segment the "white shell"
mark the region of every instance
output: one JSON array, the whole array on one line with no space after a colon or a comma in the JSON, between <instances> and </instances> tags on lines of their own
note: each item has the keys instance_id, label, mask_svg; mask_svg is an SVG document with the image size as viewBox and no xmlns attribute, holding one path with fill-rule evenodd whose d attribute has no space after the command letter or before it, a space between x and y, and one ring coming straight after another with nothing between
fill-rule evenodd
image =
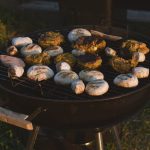
<instances>
[{"instance_id":1,"label":"white shell","mask_svg":"<svg viewBox=\"0 0 150 150\"><path fill-rule=\"evenodd\" d=\"M53 47L49 47L43 51L47 53L51 56L54 57L58 55L63 53L63 51L62 47L58 46L54 46Z\"/></svg>"},{"instance_id":2,"label":"white shell","mask_svg":"<svg viewBox=\"0 0 150 150\"><path fill-rule=\"evenodd\" d=\"M49 79L53 77L54 73L52 69L47 66L41 65L33 65L35 66L31 66L28 70L27 73L27 77L32 80L36 81L40 81Z\"/></svg>"},{"instance_id":3,"label":"white shell","mask_svg":"<svg viewBox=\"0 0 150 150\"><path fill-rule=\"evenodd\" d=\"M16 46L17 47L25 46L25 45L33 43L32 39L28 37L16 37L12 39L12 45Z\"/></svg>"},{"instance_id":4,"label":"white shell","mask_svg":"<svg viewBox=\"0 0 150 150\"><path fill-rule=\"evenodd\" d=\"M0 60L4 65L8 67L13 66L14 66L17 65L15 66L25 67L25 64L23 60L19 58L11 56L5 55L0 55Z\"/></svg>"},{"instance_id":5,"label":"white shell","mask_svg":"<svg viewBox=\"0 0 150 150\"><path fill-rule=\"evenodd\" d=\"M144 62L145 60L145 54L141 52L134 52L133 55L134 59L135 57L137 61L138 59L138 62Z\"/></svg>"},{"instance_id":6,"label":"white shell","mask_svg":"<svg viewBox=\"0 0 150 150\"><path fill-rule=\"evenodd\" d=\"M35 44L27 44L29 45L24 45L26 46L22 47L20 51L23 56L33 55L36 54L40 54L42 51L42 49L39 45Z\"/></svg>"},{"instance_id":7,"label":"white shell","mask_svg":"<svg viewBox=\"0 0 150 150\"><path fill-rule=\"evenodd\" d=\"M55 75L54 80L57 84L66 85L68 85L72 83L73 81L78 79L79 78L77 74L75 72L66 70L64 70L59 72Z\"/></svg>"},{"instance_id":8,"label":"white shell","mask_svg":"<svg viewBox=\"0 0 150 150\"><path fill-rule=\"evenodd\" d=\"M80 79L81 79L86 82L91 82L89 81L104 79L104 77L103 73L99 72L101 71L93 70L83 70L79 72L79 75Z\"/></svg>"},{"instance_id":9,"label":"white shell","mask_svg":"<svg viewBox=\"0 0 150 150\"><path fill-rule=\"evenodd\" d=\"M57 72L64 70L71 70L71 69L70 65L66 62L60 62L56 64L56 68Z\"/></svg>"},{"instance_id":10,"label":"white shell","mask_svg":"<svg viewBox=\"0 0 150 150\"><path fill-rule=\"evenodd\" d=\"M75 56L85 55L85 51L81 50L78 50L74 49L73 51L72 49L72 54Z\"/></svg>"},{"instance_id":11,"label":"white shell","mask_svg":"<svg viewBox=\"0 0 150 150\"><path fill-rule=\"evenodd\" d=\"M104 94L108 91L109 87L108 83L104 80L95 80L90 82L86 85L86 89L85 89L87 94L93 96L99 96Z\"/></svg>"},{"instance_id":12,"label":"white shell","mask_svg":"<svg viewBox=\"0 0 150 150\"><path fill-rule=\"evenodd\" d=\"M147 78L149 75L149 68L141 67L136 67L132 69L132 73L138 78Z\"/></svg>"},{"instance_id":13,"label":"white shell","mask_svg":"<svg viewBox=\"0 0 150 150\"><path fill-rule=\"evenodd\" d=\"M81 28L75 28L77 29L73 29L73 30L69 32L68 36L68 40L71 42L72 42L76 41L79 37L84 36L91 36L91 34L88 30Z\"/></svg>"},{"instance_id":14,"label":"white shell","mask_svg":"<svg viewBox=\"0 0 150 150\"><path fill-rule=\"evenodd\" d=\"M116 56L116 51L113 49L109 47L106 47L105 50L106 55L109 56Z\"/></svg>"},{"instance_id":15,"label":"white shell","mask_svg":"<svg viewBox=\"0 0 150 150\"><path fill-rule=\"evenodd\" d=\"M24 68L23 67L14 65L15 66L11 66L8 70L8 76L13 77L11 78L20 77L22 76L24 72Z\"/></svg>"},{"instance_id":16,"label":"white shell","mask_svg":"<svg viewBox=\"0 0 150 150\"><path fill-rule=\"evenodd\" d=\"M134 75L130 73L126 74L121 74L116 77L113 82L114 82L115 85L122 87L129 88L136 87L138 84L138 78Z\"/></svg>"},{"instance_id":17,"label":"white shell","mask_svg":"<svg viewBox=\"0 0 150 150\"><path fill-rule=\"evenodd\" d=\"M80 94L84 92L85 88L85 86L82 80L76 80L71 83L71 87L74 93L76 94Z\"/></svg>"}]
</instances>

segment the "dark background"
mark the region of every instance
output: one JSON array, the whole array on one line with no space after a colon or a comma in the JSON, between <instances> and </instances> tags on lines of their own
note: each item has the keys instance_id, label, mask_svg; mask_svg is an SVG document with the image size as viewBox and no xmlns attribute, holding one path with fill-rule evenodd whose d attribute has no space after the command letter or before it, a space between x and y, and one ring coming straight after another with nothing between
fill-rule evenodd
<instances>
[{"instance_id":1,"label":"dark background","mask_svg":"<svg viewBox=\"0 0 150 150\"><path fill-rule=\"evenodd\" d=\"M49 21L49 25L61 25L82 24L106 24L110 21L110 17L113 22L116 22L120 24L126 24L127 21L126 16L127 9L140 10L150 10L149 4L148 0L137 1L139 0L41 0L41 2L52 2L50 1L58 2L58 3L60 10L55 12L50 10L45 10L35 9L34 6L31 8L23 8L22 5L31 3L35 3L39 1L40 0L8 0L2 1L4 0L0 1L0 6L6 7L6 8L14 10L23 12L22 16L23 18L24 14L31 16L36 19L38 19L38 15L41 16L39 15L43 16L41 21L39 16L39 22L44 20L42 19L44 19Z\"/></svg>"}]
</instances>

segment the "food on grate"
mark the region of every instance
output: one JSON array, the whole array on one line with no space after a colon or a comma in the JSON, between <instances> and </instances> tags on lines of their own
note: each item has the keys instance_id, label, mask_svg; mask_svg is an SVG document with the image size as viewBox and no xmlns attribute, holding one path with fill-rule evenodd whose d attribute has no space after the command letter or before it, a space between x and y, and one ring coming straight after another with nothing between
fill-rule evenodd
<instances>
[{"instance_id":1,"label":"food on grate","mask_svg":"<svg viewBox=\"0 0 150 150\"><path fill-rule=\"evenodd\" d=\"M5 55L0 55L0 60L4 65L8 67L8 76L14 79L21 77L24 73L25 64L21 59L13 56L21 54L24 58L25 62L29 65L34 65L27 70L27 76L32 80L39 81L46 80L53 77L54 73L52 69L44 65L51 65L56 68L57 73L54 78L54 83L62 85L71 85L72 90L76 94L81 94L85 90L88 95L94 96L98 96L103 94L107 92L109 88L108 83L104 79L104 75L99 71L95 69L99 68L102 64L102 60L103 58L104 67L102 67L103 70L106 65L106 69L110 69L107 66L106 61L110 59L110 64L114 71L118 72L123 74L117 76L114 80L114 84L119 86L128 88L132 87L136 87L138 84L138 78L145 78L149 77L149 68L141 67L136 67L139 63L146 62L146 54L150 51L145 43L134 40L125 40L118 36L110 35L94 30L89 30L81 28L77 28L72 30L68 33L67 37L65 37L60 33L51 31L41 34L39 38L37 39L37 43L33 44L32 38L26 37L14 37L11 41L13 46L9 46L6 51L9 56ZM72 71L74 69L84 69L79 72L79 77L76 72ZM69 40L63 45L65 38ZM88 84L85 88L84 82ZM72 46L73 50L69 52L69 51ZM63 47L59 46L62 44ZM44 48L44 51L41 49Z\"/></svg>"},{"instance_id":2,"label":"food on grate","mask_svg":"<svg viewBox=\"0 0 150 150\"><path fill-rule=\"evenodd\" d=\"M104 80L95 80L90 82L86 85L86 89L85 89L87 94L93 96L99 96L104 94L108 91L109 87L108 83Z\"/></svg>"},{"instance_id":3,"label":"food on grate","mask_svg":"<svg viewBox=\"0 0 150 150\"><path fill-rule=\"evenodd\" d=\"M101 71L93 70L83 70L79 72L79 76L80 78L81 79L86 82L88 82L96 80L104 79L104 77L103 73L99 72Z\"/></svg>"},{"instance_id":4,"label":"food on grate","mask_svg":"<svg viewBox=\"0 0 150 150\"><path fill-rule=\"evenodd\" d=\"M123 58L116 56L114 57L112 57L110 61L110 64L114 70L120 73L126 73L130 72L132 68L137 66L138 65L138 61L136 57L135 59L134 57L131 59L127 60Z\"/></svg>"},{"instance_id":5,"label":"food on grate","mask_svg":"<svg viewBox=\"0 0 150 150\"><path fill-rule=\"evenodd\" d=\"M122 37L121 36L117 36L103 33L103 32L98 31L94 30L91 30L91 34L94 35L100 36L101 38L106 39L112 41L117 41L122 39Z\"/></svg>"},{"instance_id":6,"label":"food on grate","mask_svg":"<svg viewBox=\"0 0 150 150\"><path fill-rule=\"evenodd\" d=\"M71 68L69 64L65 62L60 62L56 64L56 68L57 72L64 70L71 70Z\"/></svg>"},{"instance_id":7,"label":"food on grate","mask_svg":"<svg viewBox=\"0 0 150 150\"><path fill-rule=\"evenodd\" d=\"M82 55L77 58L77 63L80 68L85 69L95 69L101 66L102 62L102 61L101 57L96 55L86 54L87 55Z\"/></svg>"},{"instance_id":8,"label":"food on grate","mask_svg":"<svg viewBox=\"0 0 150 150\"><path fill-rule=\"evenodd\" d=\"M69 85L75 80L79 79L78 75L74 72L72 71L64 70L59 72L55 75L54 80L56 83L56 84L65 85Z\"/></svg>"},{"instance_id":9,"label":"food on grate","mask_svg":"<svg viewBox=\"0 0 150 150\"><path fill-rule=\"evenodd\" d=\"M72 42L76 41L79 37L84 36L91 36L91 34L88 30L81 28L75 28L77 29L73 29L73 30L69 32L68 36L68 40L71 42Z\"/></svg>"},{"instance_id":10,"label":"food on grate","mask_svg":"<svg viewBox=\"0 0 150 150\"><path fill-rule=\"evenodd\" d=\"M46 53L43 52L43 53L31 55L26 56L25 58L25 62L30 65L38 64L49 65L51 63L50 58L50 56Z\"/></svg>"},{"instance_id":11,"label":"food on grate","mask_svg":"<svg viewBox=\"0 0 150 150\"><path fill-rule=\"evenodd\" d=\"M145 43L134 40L126 40L126 41L122 43L121 48L125 49L124 50L129 52L130 53L137 52L141 52L145 54L146 54L150 51L146 44Z\"/></svg>"},{"instance_id":12,"label":"food on grate","mask_svg":"<svg viewBox=\"0 0 150 150\"><path fill-rule=\"evenodd\" d=\"M113 49L109 47L106 47L105 50L105 54L108 56L112 56L110 57L116 56L116 51Z\"/></svg>"},{"instance_id":13,"label":"food on grate","mask_svg":"<svg viewBox=\"0 0 150 150\"><path fill-rule=\"evenodd\" d=\"M12 45L13 45L17 47L21 47L26 45L29 44L33 43L32 39L28 37L14 37L12 40Z\"/></svg>"},{"instance_id":14,"label":"food on grate","mask_svg":"<svg viewBox=\"0 0 150 150\"><path fill-rule=\"evenodd\" d=\"M14 79L18 78L22 76L24 72L24 68L21 66L14 65L10 67L9 66L8 72L8 76L12 78L13 79Z\"/></svg>"},{"instance_id":15,"label":"food on grate","mask_svg":"<svg viewBox=\"0 0 150 150\"><path fill-rule=\"evenodd\" d=\"M62 62L67 62L72 68L74 66L76 62L76 58L70 53L65 53L58 55L55 59L55 63Z\"/></svg>"},{"instance_id":16,"label":"food on grate","mask_svg":"<svg viewBox=\"0 0 150 150\"><path fill-rule=\"evenodd\" d=\"M121 74L116 77L113 81L115 85L126 88L130 88L135 87L138 85L138 78L134 75L130 73L126 74Z\"/></svg>"},{"instance_id":17,"label":"food on grate","mask_svg":"<svg viewBox=\"0 0 150 150\"><path fill-rule=\"evenodd\" d=\"M33 65L35 66L31 66L27 71L27 77L32 80L37 81L41 81L49 79L53 77L54 75L54 73L52 69L47 66L43 65Z\"/></svg>"},{"instance_id":18,"label":"food on grate","mask_svg":"<svg viewBox=\"0 0 150 150\"><path fill-rule=\"evenodd\" d=\"M134 75L138 78L147 78L149 75L149 68L141 67L136 67L132 69L132 71L133 75Z\"/></svg>"},{"instance_id":19,"label":"food on grate","mask_svg":"<svg viewBox=\"0 0 150 150\"><path fill-rule=\"evenodd\" d=\"M54 32L50 31L51 32L46 32L42 34L41 35L39 39L38 40L39 45L44 48L46 48L50 46L57 46L63 43L64 41L64 36L58 32Z\"/></svg>"},{"instance_id":20,"label":"food on grate","mask_svg":"<svg viewBox=\"0 0 150 150\"><path fill-rule=\"evenodd\" d=\"M137 58L138 62L144 62L145 60L145 54L144 54L140 52L134 52L133 55L133 57Z\"/></svg>"},{"instance_id":21,"label":"food on grate","mask_svg":"<svg viewBox=\"0 0 150 150\"><path fill-rule=\"evenodd\" d=\"M13 56L17 55L18 51L16 47L14 46L9 46L6 51L8 55Z\"/></svg>"},{"instance_id":22,"label":"food on grate","mask_svg":"<svg viewBox=\"0 0 150 150\"><path fill-rule=\"evenodd\" d=\"M77 94L82 94L84 92L85 88L85 86L82 80L76 80L71 83L71 87L74 93Z\"/></svg>"},{"instance_id":23,"label":"food on grate","mask_svg":"<svg viewBox=\"0 0 150 150\"><path fill-rule=\"evenodd\" d=\"M25 67L25 64L23 60L19 58L11 56L4 55L0 55L0 60L4 66L5 65L7 67L16 66Z\"/></svg>"},{"instance_id":24,"label":"food on grate","mask_svg":"<svg viewBox=\"0 0 150 150\"><path fill-rule=\"evenodd\" d=\"M36 54L40 54L42 51L41 47L39 45L35 44L31 43L33 44L24 45L26 46L22 47L20 51L23 56L33 55Z\"/></svg>"},{"instance_id":25,"label":"food on grate","mask_svg":"<svg viewBox=\"0 0 150 150\"><path fill-rule=\"evenodd\" d=\"M82 50L78 50L74 49L73 51L72 49L72 54L75 56L85 55L85 51L84 50L80 51Z\"/></svg>"},{"instance_id":26,"label":"food on grate","mask_svg":"<svg viewBox=\"0 0 150 150\"><path fill-rule=\"evenodd\" d=\"M47 53L52 57L54 57L58 55L63 53L63 49L59 46L50 46L43 51Z\"/></svg>"},{"instance_id":27,"label":"food on grate","mask_svg":"<svg viewBox=\"0 0 150 150\"><path fill-rule=\"evenodd\" d=\"M98 53L98 52L106 47L106 41L101 38L100 36L96 36L92 35L93 36L83 36L79 38L74 42L73 47L75 49L82 50L80 51L85 51L87 53L93 54Z\"/></svg>"}]
</instances>

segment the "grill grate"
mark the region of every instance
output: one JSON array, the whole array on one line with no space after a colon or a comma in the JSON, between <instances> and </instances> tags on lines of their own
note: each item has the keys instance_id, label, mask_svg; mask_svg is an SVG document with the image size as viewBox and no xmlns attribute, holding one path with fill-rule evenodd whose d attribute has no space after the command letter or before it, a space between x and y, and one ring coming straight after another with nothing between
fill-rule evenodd
<instances>
[{"instance_id":1,"label":"grill grate","mask_svg":"<svg viewBox=\"0 0 150 150\"><path fill-rule=\"evenodd\" d=\"M30 96L45 98L53 100L92 100L96 98L94 97L90 96L89 96L85 93L84 93L80 95L76 95L72 92L70 87L66 87L54 84L54 83L53 79L45 81L39 82L32 81L28 79L25 75L22 77L14 80L8 77L7 68L0 64L0 81L1 85L8 89L13 91L19 93ZM136 90L139 89L145 85L149 82L150 82L150 78L144 79L140 79L140 81L138 87L129 89L122 88L118 87L113 84L113 79L119 74L109 69L107 64L103 64L100 70L104 74L105 78L105 80L109 83L110 87L109 92L101 96L96 97L97 99L102 100L100 99L107 98L105 99L110 98L122 95ZM36 42L41 32L37 32L29 36ZM142 65L149 68L150 64L149 60L150 56L148 56L145 61ZM67 33L72 29L65 29L61 30L55 30L61 32L62 34L67 35ZM72 49L67 45L64 45L65 49L70 50ZM96 29L102 31L101 29L91 26L93 27L89 29ZM49 66L54 70L55 70L54 66ZM144 43L143 39L141 39ZM90 28L85 27L88 29ZM136 39L135 37L132 38Z\"/></svg>"}]
</instances>

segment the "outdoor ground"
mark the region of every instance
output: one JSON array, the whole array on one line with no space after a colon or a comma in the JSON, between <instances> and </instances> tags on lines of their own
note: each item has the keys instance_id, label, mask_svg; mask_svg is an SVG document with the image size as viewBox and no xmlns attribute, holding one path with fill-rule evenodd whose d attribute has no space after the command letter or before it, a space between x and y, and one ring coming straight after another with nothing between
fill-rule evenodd
<instances>
[{"instance_id":1,"label":"outdoor ground","mask_svg":"<svg viewBox=\"0 0 150 150\"><path fill-rule=\"evenodd\" d=\"M20 34L22 34L40 29L46 28L48 27L50 23L49 19L44 19L41 14L41 16L39 15L38 19L36 18L32 18L36 15L34 14L28 15L24 15L24 13L19 14L14 11L5 9L4 8L0 8L0 45L1 49L5 47L5 44L7 40L13 36ZM150 103L149 103L144 107L143 111L128 121L122 123L121 126L121 141L123 149L124 150L150 150ZM19 138L14 132L14 130L12 126L4 124L5 123L0 123L0 150L23 150L24 146ZM130 29L150 35L150 23L130 23ZM113 140L109 140L109 143L105 144L105 146L106 150L116 150L115 145L113 142Z\"/></svg>"}]
</instances>

